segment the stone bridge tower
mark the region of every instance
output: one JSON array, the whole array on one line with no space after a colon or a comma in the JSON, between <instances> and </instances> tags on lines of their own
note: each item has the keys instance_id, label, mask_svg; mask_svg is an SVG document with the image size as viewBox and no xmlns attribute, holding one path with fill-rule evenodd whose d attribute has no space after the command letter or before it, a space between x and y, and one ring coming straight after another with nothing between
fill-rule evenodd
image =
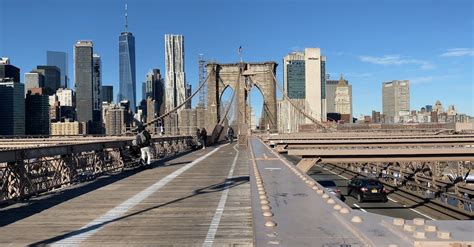
<instances>
[{"instance_id":1,"label":"stone bridge tower","mask_svg":"<svg viewBox=\"0 0 474 247\"><path fill-rule=\"evenodd\" d=\"M224 91L227 87L231 87L236 94L233 101L237 106L236 118L237 122L236 134L242 137L249 134L250 126L249 120L250 118L250 109L247 102L250 91L253 87L257 87L263 95L263 104L264 110L262 113L264 127L272 131L277 131L276 87L274 78L276 71L277 64L274 62L264 62L262 63L239 63L225 64L211 63L207 64L208 82L208 107L207 130L210 135L212 132L213 141L217 141L219 137L224 131L220 124L223 118L220 114L221 98Z\"/></svg>"}]
</instances>

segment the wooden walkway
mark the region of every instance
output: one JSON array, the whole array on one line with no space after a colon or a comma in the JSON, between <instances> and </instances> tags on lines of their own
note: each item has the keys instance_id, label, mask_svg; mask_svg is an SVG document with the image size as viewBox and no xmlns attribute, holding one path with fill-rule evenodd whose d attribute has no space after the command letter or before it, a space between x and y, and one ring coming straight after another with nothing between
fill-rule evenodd
<instances>
[{"instance_id":1,"label":"wooden walkway","mask_svg":"<svg viewBox=\"0 0 474 247\"><path fill-rule=\"evenodd\" d=\"M118 175L108 177L36 198L26 203L0 208L0 246L50 245L65 246L69 245L92 246L203 246L214 244L214 246L253 246L252 215L248 165L248 151L244 149L237 151L232 144L188 153L172 160L155 162L153 169L127 171Z\"/></svg>"}]
</instances>

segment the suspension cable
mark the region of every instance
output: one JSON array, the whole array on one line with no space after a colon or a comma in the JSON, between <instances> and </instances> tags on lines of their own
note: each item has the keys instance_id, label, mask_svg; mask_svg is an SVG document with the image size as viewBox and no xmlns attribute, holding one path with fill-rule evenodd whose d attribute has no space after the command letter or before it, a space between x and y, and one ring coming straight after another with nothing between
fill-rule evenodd
<instances>
[{"instance_id":1,"label":"suspension cable","mask_svg":"<svg viewBox=\"0 0 474 247\"><path fill-rule=\"evenodd\" d=\"M146 123L142 126L147 126L152 124L174 112L175 112L180 108L183 106L193 98L203 87L208 81L209 77L212 73L214 70L214 66L212 70L208 75L207 74L205 81L198 87L196 91L195 91L187 98L180 104L174 108L158 117L155 118L149 122Z\"/></svg>"},{"instance_id":2,"label":"suspension cable","mask_svg":"<svg viewBox=\"0 0 474 247\"><path fill-rule=\"evenodd\" d=\"M271 117L267 120L269 120L270 124L275 125L277 125L271 120L274 118L271 118L276 116L273 116L269 109L268 105L265 104L265 100L264 98L263 107L263 113L264 115L266 111L270 116ZM255 83L254 82L251 77L248 78L251 80L252 84L252 86L257 84ZM259 86L256 86L260 91L262 94L263 97L263 92L261 92L260 88L257 87Z\"/></svg>"},{"instance_id":3,"label":"suspension cable","mask_svg":"<svg viewBox=\"0 0 474 247\"><path fill-rule=\"evenodd\" d=\"M237 93L238 89L233 89L233 91L234 91L230 102L229 105L226 110L224 115L219 122L219 125L222 125L228 114L233 103L235 96ZM240 85L241 73L242 72L240 67L239 66L239 71L238 80L236 85ZM225 84L219 76L219 80L225 85ZM220 98L219 101L221 101ZM230 88L230 85L229 86Z\"/></svg>"}]
</instances>

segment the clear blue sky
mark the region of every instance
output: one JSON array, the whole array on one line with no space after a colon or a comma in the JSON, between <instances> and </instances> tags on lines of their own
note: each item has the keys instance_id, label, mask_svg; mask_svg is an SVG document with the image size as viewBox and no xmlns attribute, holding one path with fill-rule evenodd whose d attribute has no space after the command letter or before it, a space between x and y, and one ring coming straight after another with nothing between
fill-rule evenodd
<instances>
[{"instance_id":1,"label":"clear blue sky","mask_svg":"<svg viewBox=\"0 0 474 247\"><path fill-rule=\"evenodd\" d=\"M222 63L238 61L237 48L242 45L244 60L249 62L272 61L279 63L278 80L282 81L281 60L287 53L307 47L320 47L327 60L327 71L335 80L342 72L353 86L354 116L370 113L372 109L381 111L381 82L404 78L411 81L411 109L418 109L439 99L446 108L448 104L454 104L460 111L474 116L474 39L474 0L416 1L412 0L390 1L377 0L325 1L263 1L253 0L241 1L195 0L139 1L128 0L129 30L136 36L137 98L141 98L141 83L150 68L164 69L164 34L170 33L185 35L186 76L189 82L195 86L198 72L197 62L198 54L203 53L205 57ZM69 58L69 75L73 78L73 46L76 40L85 39L93 40L95 52L102 56L103 70L103 84L114 85L114 94L118 89L118 36L124 28L124 1L100 0L0 0L0 56L10 57L12 63L20 68L22 74L31 70L37 65L46 63L46 50L67 51ZM255 109L261 109L261 96L256 96Z\"/></svg>"}]
</instances>

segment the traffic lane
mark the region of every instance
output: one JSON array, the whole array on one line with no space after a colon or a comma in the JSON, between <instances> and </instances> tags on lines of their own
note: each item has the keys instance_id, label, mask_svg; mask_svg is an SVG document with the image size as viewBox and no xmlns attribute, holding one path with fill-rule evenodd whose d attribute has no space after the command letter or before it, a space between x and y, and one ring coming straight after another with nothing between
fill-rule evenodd
<instances>
[{"instance_id":1,"label":"traffic lane","mask_svg":"<svg viewBox=\"0 0 474 247\"><path fill-rule=\"evenodd\" d=\"M389 202L383 202L371 201L359 203L354 196L347 196L347 187L349 178L345 176L321 167L317 165L311 169L308 173L315 181L322 180L333 180L341 191L344 201L347 205L354 209L372 213L394 217L401 218L409 220L416 218L433 219L415 209L409 208L395 200L389 197Z\"/></svg>"}]
</instances>

